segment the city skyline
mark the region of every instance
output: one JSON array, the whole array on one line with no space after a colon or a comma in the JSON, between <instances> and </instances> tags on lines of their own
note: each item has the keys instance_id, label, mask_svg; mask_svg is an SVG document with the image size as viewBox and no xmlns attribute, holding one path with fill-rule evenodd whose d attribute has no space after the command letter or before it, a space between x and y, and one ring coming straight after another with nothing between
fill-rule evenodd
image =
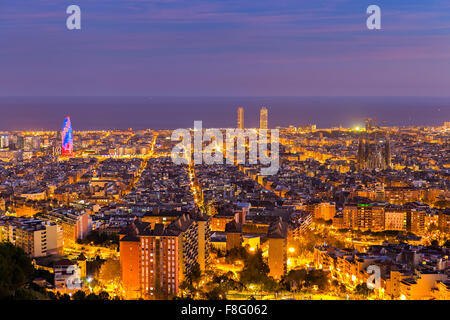
<instances>
[{"instance_id":1,"label":"city skyline","mask_svg":"<svg viewBox=\"0 0 450 320\"><path fill-rule=\"evenodd\" d=\"M264 173L266 152L258 152L256 163L251 160L252 142L242 143L237 136L233 144L243 146L250 159L237 163L209 162L210 148L200 148L201 162L175 163L173 153L180 143L169 130L74 131L73 136L73 154L64 152L69 119L65 118L64 130L56 132L17 132L0 135L0 253L9 252L0 268L0 274L12 287L1 286L0 299L14 295L10 288L17 288L14 298L23 299L19 292L34 294L32 299L71 300L153 299L232 300L362 300L450 300L449 262L450 246L450 225L448 163L445 154L449 139L450 122L435 128L385 128L383 119L365 119L365 126L351 129L319 130L313 125L272 130L270 135L281 138L269 148L276 156L276 173ZM28 287L11 279L5 267L10 264L28 275L27 281L36 285ZM22 265L16 267L14 257L21 257ZM224 150L223 146L215 144L215 150Z\"/></svg>"},{"instance_id":2,"label":"city skyline","mask_svg":"<svg viewBox=\"0 0 450 320\"><path fill-rule=\"evenodd\" d=\"M235 0L0 0L0 300L52 300L61 305L68 301L142 300L136 306L164 311L167 318L271 317L304 308L327 309L301 300L450 300L450 5L448 0L280 0L241 1ZM293 303L276 304L273 300L298 300ZM171 300L155 305L149 300Z\"/></svg>"},{"instance_id":3,"label":"city skyline","mask_svg":"<svg viewBox=\"0 0 450 320\"><path fill-rule=\"evenodd\" d=\"M259 115L262 105L271 109L269 127L286 127L290 125L298 126L312 124L316 124L318 128L345 127L364 126L364 118L371 118L388 120L386 126L439 126L450 118L450 98L396 97L8 97L0 97L0 131L29 130L59 130L60 119L69 113L78 130L144 129L166 129L191 128L194 120L202 120L209 128L236 127L236 116L237 106L243 105L247 115L245 119L246 127L260 127Z\"/></svg>"}]
</instances>

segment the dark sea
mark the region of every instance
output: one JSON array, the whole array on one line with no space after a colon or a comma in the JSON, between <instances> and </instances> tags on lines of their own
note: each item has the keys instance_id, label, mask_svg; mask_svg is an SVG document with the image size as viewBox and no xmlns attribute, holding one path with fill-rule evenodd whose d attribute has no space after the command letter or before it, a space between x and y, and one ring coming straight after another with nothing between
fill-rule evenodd
<instances>
[{"instance_id":1,"label":"dark sea","mask_svg":"<svg viewBox=\"0 0 450 320\"><path fill-rule=\"evenodd\" d=\"M259 127L259 110L263 105L269 109L269 127L316 124L318 128L362 126L366 117L387 121L382 125L393 126L440 126L446 121L450 121L450 97L0 97L0 131L27 130L61 130L64 116L71 116L73 130L134 129L172 129L193 127L194 120L202 120L204 128L236 127L237 106L242 106L245 110L245 127Z\"/></svg>"}]
</instances>

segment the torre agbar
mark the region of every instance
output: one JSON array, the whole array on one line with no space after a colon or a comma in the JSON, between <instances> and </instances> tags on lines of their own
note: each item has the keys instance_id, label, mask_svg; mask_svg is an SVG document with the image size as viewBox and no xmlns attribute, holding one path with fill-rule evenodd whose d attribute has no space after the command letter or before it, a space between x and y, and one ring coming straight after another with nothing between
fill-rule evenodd
<instances>
[{"instance_id":1,"label":"torre agbar","mask_svg":"<svg viewBox=\"0 0 450 320\"><path fill-rule=\"evenodd\" d=\"M73 132L70 117L66 117L63 124L62 135L62 155L65 156L72 156L73 152Z\"/></svg>"}]
</instances>

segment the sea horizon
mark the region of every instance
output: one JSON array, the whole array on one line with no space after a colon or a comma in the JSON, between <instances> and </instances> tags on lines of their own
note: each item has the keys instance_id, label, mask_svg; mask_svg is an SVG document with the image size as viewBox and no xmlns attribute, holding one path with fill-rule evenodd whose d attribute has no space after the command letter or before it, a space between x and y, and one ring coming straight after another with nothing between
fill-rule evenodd
<instances>
[{"instance_id":1,"label":"sea horizon","mask_svg":"<svg viewBox=\"0 0 450 320\"><path fill-rule=\"evenodd\" d=\"M320 128L363 126L365 118L376 118L384 126L440 126L446 121L450 121L450 97L398 96L375 97L365 96L195 96L30 96L0 96L0 131L41 130L60 130L65 116L70 116L75 131L96 130L118 130L131 128L135 130L150 129L160 130L164 129L191 128L195 120L202 120L204 128L223 128L236 126L236 112L239 105L245 108L245 127L259 127L259 109L264 106L269 109L269 128L316 124Z\"/></svg>"}]
</instances>

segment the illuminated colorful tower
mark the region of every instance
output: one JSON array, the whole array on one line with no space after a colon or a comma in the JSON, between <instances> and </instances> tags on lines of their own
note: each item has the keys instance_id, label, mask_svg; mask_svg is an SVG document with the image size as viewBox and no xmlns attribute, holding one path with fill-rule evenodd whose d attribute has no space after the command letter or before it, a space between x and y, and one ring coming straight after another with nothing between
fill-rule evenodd
<instances>
[{"instance_id":1,"label":"illuminated colorful tower","mask_svg":"<svg viewBox=\"0 0 450 320\"><path fill-rule=\"evenodd\" d=\"M71 122L70 117L66 117L63 124L63 128L61 134L62 146L62 150L61 154L64 156L72 156L73 152L73 134Z\"/></svg>"}]
</instances>

